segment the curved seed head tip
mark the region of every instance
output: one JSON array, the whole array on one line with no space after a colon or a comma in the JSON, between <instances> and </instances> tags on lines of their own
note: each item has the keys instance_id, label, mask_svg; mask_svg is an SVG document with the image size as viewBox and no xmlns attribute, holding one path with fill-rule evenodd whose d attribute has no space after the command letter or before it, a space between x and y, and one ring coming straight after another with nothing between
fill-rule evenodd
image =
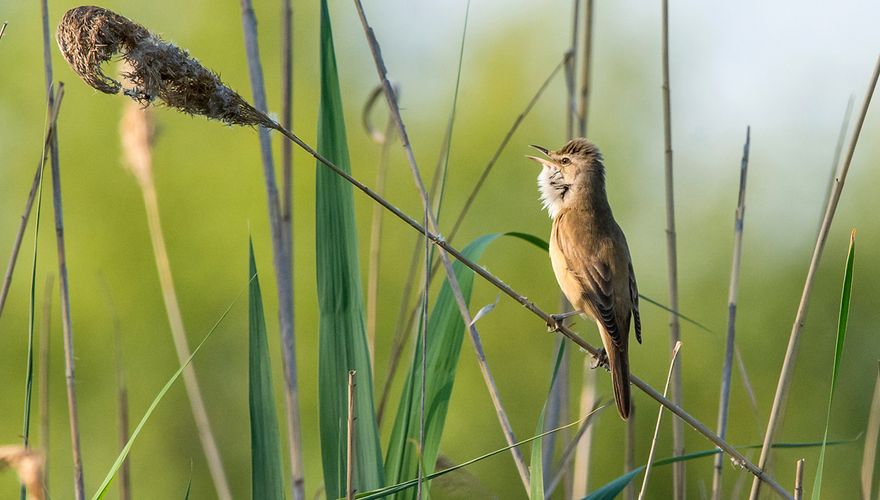
<instances>
[{"instance_id":1,"label":"curved seed head tip","mask_svg":"<svg viewBox=\"0 0 880 500\"><path fill-rule=\"evenodd\" d=\"M102 92L114 94L121 92L146 106L158 99L166 105L192 115L201 115L232 125L261 125L271 128L279 128L278 124L252 106L234 91L225 85L216 74L203 66L185 51L165 41L142 26L125 17L103 8L92 6L82 6L70 10L64 15L56 33L57 42L64 57L70 66L87 84ZM122 75L134 85L124 90L120 82L104 74L100 66L118 53L131 69Z\"/></svg>"}]
</instances>

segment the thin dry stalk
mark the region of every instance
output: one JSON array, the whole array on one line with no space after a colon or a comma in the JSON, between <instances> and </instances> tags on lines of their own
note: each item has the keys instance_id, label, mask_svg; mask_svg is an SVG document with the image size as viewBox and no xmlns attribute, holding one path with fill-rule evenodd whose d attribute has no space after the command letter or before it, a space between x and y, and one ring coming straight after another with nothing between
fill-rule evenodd
<instances>
[{"instance_id":1,"label":"thin dry stalk","mask_svg":"<svg viewBox=\"0 0 880 500\"><path fill-rule=\"evenodd\" d=\"M825 215L812 255L799 306L790 336L765 434L758 465L763 470L768 462L776 430L784 407L796 360L800 338L802 332L814 280L848 172L853 158L858 141L880 73L880 57L879 55L847 150L845 158L835 182L834 189L826 207ZM750 496L751 500L757 500L761 485L759 481L753 481Z\"/></svg>"},{"instance_id":2,"label":"thin dry stalk","mask_svg":"<svg viewBox=\"0 0 880 500\"><path fill-rule=\"evenodd\" d=\"M513 446L516 442L509 420L501 402L500 397L487 363L478 332L472 321L449 258L442 246L439 256L444 268L450 288L453 292L462 317L468 327L471 340L477 355L480 368L506 439L512 447L511 451L525 489L529 491L529 472L518 448ZM423 231L426 237L426 245L429 244L429 227L433 227L435 231L440 232L436 217L431 209L431 203L423 182L407 132L399 110L393 87L387 77L387 72L378 42L367 20L360 0L354 1L371 50L379 77L383 85L387 102L394 120L422 201L425 213L425 224ZM428 285L427 277L431 274L426 272L426 290ZM426 261L426 270L430 269L430 264Z\"/></svg>"},{"instance_id":3,"label":"thin dry stalk","mask_svg":"<svg viewBox=\"0 0 880 500\"><path fill-rule=\"evenodd\" d=\"M147 111L130 102L120 125L120 132L126 163L138 182L143 196L147 221L164 303L175 349L179 363L185 366L183 373L184 383L199 437L218 497L227 500L232 498L231 492L210 422L194 367L186 361L192 357L177 296L161 223L158 201L152 171L151 151L152 121Z\"/></svg>"},{"instance_id":4,"label":"thin dry stalk","mask_svg":"<svg viewBox=\"0 0 880 500\"><path fill-rule=\"evenodd\" d=\"M43 493L43 473L45 469L45 461L43 453L40 451L34 450L21 445L12 445L8 446L0 446L0 470L9 467L15 470L19 477L20 481L29 492L28 497L31 500L43 500L45 497Z\"/></svg>"},{"instance_id":5,"label":"thin dry stalk","mask_svg":"<svg viewBox=\"0 0 880 500\"><path fill-rule=\"evenodd\" d=\"M121 326L117 311L108 287L102 278L101 283L112 319L114 342L114 358L116 370L118 417L118 438L120 450L124 449L129 440L129 424L128 395L125 374L124 361L121 337ZM131 500L130 473L130 454L128 454L121 467L119 473L120 478L119 485L119 498L123 500Z\"/></svg>"},{"instance_id":6,"label":"thin dry stalk","mask_svg":"<svg viewBox=\"0 0 880 500\"><path fill-rule=\"evenodd\" d=\"M635 469L635 459L636 435L637 429L635 415L636 406L631 403L631 410L630 415L626 423L626 439L624 472L626 473ZM630 483L624 490L624 495L627 500L635 500L635 494L634 485Z\"/></svg>"},{"instance_id":7,"label":"thin dry stalk","mask_svg":"<svg viewBox=\"0 0 880 500\"><path fill-rule=\"evenodd\" d=\"M552 479L547 484L545 488L545 497L549 499L558 485L569 471L568 468L575 456L575 452L578 445L591 427L599 413L607 407L607 405L602 405L597 401L587 418L581 425L573 438L568 444L562 453L559 461L559 465ZM564 498L572 498L572 495L565 495Z\"/></svg>"},{"instance_id":8,"label":"thin dry stalk","mask_svg":"<svg viewBox=\"0 0 880 500\"><path fill-rule=\"evenodd\" d=\"M54 284L54 276L50 273L46 279L44 291L41 323L39 344L38 379L38 388L40 412L40 447L44 454L44 463L43 486L45 496L48 496L48 458L50 450L50 428L49 424L50 406L49 388L50 372L50 350L52 299L52 295Z\"/></svg>"},{"instance_id":9,"label":"thin dry stalk","mask_svg":"<svg viewBox=\"0 0 880 500\"><path fill-rule=\"evenodd\" d=\"M259 125L265 122L270 127L277 130L289 140L296 144L323 165L378 203L416 231L426 235L431 242L443 250L538 317L546 324L552 324L558 332L596 358L599 351L570 329L562 325L557 325L548 313L544 311L527 298L513 289L481 266L468 259L458 250L437 234L428 230L397 207L320 154L316 150L290 131L281 126L262 114L259 122L253 122L252 125ZM649 385L633 374L630 381L648 396L664 406L713 443L730 455L735 462L748 470L767 484L785 498L790 498L790 494L774 480L759 469L728 443L722 440L703 424L679 406L672 403L665 397ZM221 119L215 115L214 119Z\"/></svg>"},{"instance_id":10,"label":"thin dry stalk","mask_svg":"<svg viewBox=\"0 0 880 500\"><path fill-rule=\"evenodd\" d=\"M15 267L27 225L42 178L44 167L50 151L52 141L56 131L57 119L63 97L63 91L59 89L52 106L48 107L47 127L42 151L31 186L15 237L9 260L0 291L0 316L1 316L8 296Z\"/></svg>"},{"instance_id":11,"label":"thin dry stalk","mask_svg":"<svg viewBox=\"0 0 880 500\"><path fill-rule=\"evenodd\" d=\"M281 122L282 126L292 130L293 103L293 38L292 34L293 10L291 0L281 0L282 9L282 59L281 63L282 79L282 101ZM292 228L293 213L292 204L293 193L292 156L292 144L288 141L282 141L282 157L281 164L283 180L282 195L282 230L285 246L291 261L291 269L295 268L293 251ZM291 287L291 296L292 302L295 287Z\"/></svg>"},{"instance_id":12,"label":"thin dry stalk","mask_svg":"<svg viewBox=\"0 0 880 500\"><path fill-rule=\"evenodd\" d=\"M663 413L663 408L661 407L658 412L657 420L647 461L642 484L638 499L642 500L644 499L652 467ZM679 340L673 348L671 356L671 361L664 388L664 396L668 392L673 372L674 365L676 364L678 354L682 344Z\"/></svg>"},{"instance_id":13,"label":"thin dry stalk","mask_svg":"<svg viewBox=\"0 0 880 500\"><path fill-rule=\"evenodd\" d=\"M673 165L673 151L672 146L669 59L669 34L668 27L669 21L668 0L662 0L662 59L663 81L662 92L663 102L665 161L666 222L669 306L672 310L679 311L679 297L674 200ZM685 493L685 462L678 462L673 465L673 497L677 500L683 500ZM685 451L684 440L684 430L681 421L673 418L673 455L683 455ZM673 368L671 399L677 405L681 405L682 398L681 365L677 364ZM670 335L670 345L674 346L680 339L680 324L677 314L671 314L669 319Z\"/></svg>"},{"instance_id":14,"label":"thin dry stalk","mask_svg":"<svg viewBox=\"0 0 880 500\"><path fill-rule=\"evenodd\" d=\"M583 48L584 59L581 68L581 84L579 92L579 105L577 114L578 120L578 133L580 137L587 137L587 131L589 104L589 94L591 79L592 56L594 13L593 4L593 0L586 0L585 12L584 49Z\"/></svg>"},{"instance_id":15,"label":"thin dry stalk","mask_svg":"<svg viewBox=\"0 0 880 500\"><path fill-rule=\"evenodd\" d=\"M569 101L577 101L577 110L573 112L577 122L577 133L579 137L587 137L589 88L591 80L594 11L592 0L585 0L583 24L584 24L583 60L581 64L580 85L576 99L573 95L569 97ZM593 429L588 429L582 441L578 444L574 463L572 491L574 496L579 498L586 495L588 487L593 439L592 440ZM584 418L586 412L594 405L597 398L596 393L596 378L590 358L584 356L582 372L582 386L580 398L580 418ZM569 90L570 94L574 94L575 90L573 77L575 64L571 65L572 73L572 80ZM577 58L576 47L577 40L573 39L572 50L575 50L575 59ZM563 300L567 301L562 293ZM573 139L573 135L568 138Z\"/></svg>"},{"instance_id":16,"label":"thin dry stalk","mask_svg":"<svg viewBox=\"0 0 880 500\"><path fill-rule=\"evenodd\" d=\"M383 209L378 205L374 205L372 215L370 238L367 292L366 328L371 368L374 372L376 327L377 321L377 308L379 288L379 275L381 251L381 241L383 221ZM376 183L376 191L380 196L384 196L390 152L390 145L394 124L389 118L387 122L384 134L370 129L368 116L371 108L376 99L372 98L368 102L363 111L364 122L371 138L380 145L380 155L377 168ZM382 88L378 86L374 94L377 98L381 94ZM288 141L284 143L290 145Z\"/></svg>"},{"instance_id":17,"label":"thin dry stalk","mask_svg":"<svg viewBox=\"0 0 880 500\"><path fill-rule=\"evenodd\" d=\"M351 369L348 373L348 399L347 434L347 451L346 490L346 500L352 500L355 498L356 486L354 482L355 458L355 435L356 429L355 422L357 418L356 413L356 395L355 391L356 385L355 383L356 371Z\"/></svg>"},{"instance_id":18,"label":"thin dry stalk","mask_svg":"<svg viewBox=\"0 0 880 500\"><path fill-rule=\"evenodd\" d=\"M872 490L874 470L876 465L876 456L878 437L880 434L880 370L878 370L878 374L875 380L875 385L866 429L863 455L863 459L861 467L861 481L862 499L867 500L871 498L870 494Z\"/></svg>"},{"instance_id":19,"label":"thin dry stalk","mask_svg":"<svg viewBox=\"0 0 880 500\"><path fill-rule=\"evenodd\" d=\"M581 498L586 496L589 484L589 475L593 432L591 428L587 428L582 437L578 442L575 451L575 457L573 465L573 478L572 493L574 498ZM589 361L591 357L585 357L585 361L581 366L582 378L582 384L579 408L579 414L583 415L594 407L597 401L596 386L596 374Z\"/></svg>"},{"instance_id":20,"label":"thin dry stalk","mask_svg":"<svg viewBox=\"0 0 880 500\"><path fill-rule=\"evenodd\" d=\"M305 498L298 382L296 368L293 291L292 254L292 238L290 234L290 221L284 221L280 211L269 133L267 128L260 127L259 132L260 147L265 181L273 251L273 261L276 277L279 306L279 319L283 361L286 386L287 420L293 496L294 500L301 500ZM256 18L251 0L241 0L242 19L249 72L256 111L260 114L259 119L269 121L264 127L283 128L266 116L267 104L257 36ZM293 193L288 191L287 201Z\"/></svg>"},{"instance_id":21,"label":"thin dry stalk","mask_svg":"<svg viewBox=\"0 0 880 500\"><path fill-rule=\"evenodd\" d=\"M575 93L574 73L577 60L577 43L579 39L580 15L580 0L573 0L572 29L572 36L570 46L566 54L565 71L565 76L567 91L567 97L565 113L566 136L569 140L574 137L575 123L578 114Z\"/></svg>"},{"instance_id":22,"label":"thin dry stalk","mask_svg":"<svg viewBox=\"0 0 880 500\"><path fill-rule=\"evenodd\" d=\"M8 23L7 21L4 21L2 25L1 27L0 25L0 39L2 39L2 38L5 33Z\"/></svg>"},{"instance_id":23,"label":"thin dry stalk","mask_svg":"<svg viewBox=\"0 0 880 500\"><path fill-rule=\"evenodd\" d=\"M742 251L742 243L746 184L750 143L750 127L747 127L746 139L743 147L737 208L735 213L733 258L728 298L728 324L725 357L723 366L718 414L717 434L723 439L726 437L733 360L735 347L735 325ZM715 456L712 491L712 498L716 500L721 499L723 455L719 454Z\"/></svg>"},{"instance_id":24,"label":"thin dry stalk","mask_svg":"<svg viewBox=\"0 0 880 500\"><path fill-rule=\"evenodd\" d=\"M85 496L83 467L79 431L78 406L75 384L75 361L69 288L69 279L67 271L66 252L64 237L63 214L57 134L57 129L50 139L49 147L51 159L51 170L53 182L53 199L57 254L59 266L59 281L62 328L65 360L65 373L71 441L71 448L73 467L74 493L76 500L84 500ZM52 90L53 74L51 59L50 40L48 17L48 0L41 0L41 11L45 84L47 90L49 107L53 108L55 97ZM58 83L58 94L63 93L63 83Z\"/></svg>"},{"instance_id":25,"label":"thin dry stalk","mask_svg":"<svg viewBox=\"0 0 880 500\"><path fill-rule=\"evenodd\" d=\"M803 500L803 477L804 465L805 459L799 459L796 464L796 471L794 493L794 500Z\"/></svg>"}]
</instances>

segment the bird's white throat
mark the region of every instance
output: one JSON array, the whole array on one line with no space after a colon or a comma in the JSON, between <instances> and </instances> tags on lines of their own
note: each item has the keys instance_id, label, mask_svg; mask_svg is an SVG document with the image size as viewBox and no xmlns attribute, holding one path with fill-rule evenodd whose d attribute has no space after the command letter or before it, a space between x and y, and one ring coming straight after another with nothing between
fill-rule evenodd
<instances>
[{"instance_id":1,"label":"bird's white throat","mask_svg":"<svg viewBox=\"0 0 880 500\"><path fill-rule=\"evenodd\" d=\"M547 210L551 219L555 219L556 216L563 207L565 201L565 197L571 187L566 183L560 170L544 165L538 177L538 187L543 208Z\"/></svg>"}]
</instances>

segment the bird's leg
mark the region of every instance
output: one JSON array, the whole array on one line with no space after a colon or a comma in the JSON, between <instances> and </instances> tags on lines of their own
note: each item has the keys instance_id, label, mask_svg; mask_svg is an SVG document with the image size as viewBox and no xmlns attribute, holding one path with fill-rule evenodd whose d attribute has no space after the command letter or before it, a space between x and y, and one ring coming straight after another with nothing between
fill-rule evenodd
<instances>
[{"instance_id":1,"label":"bird's leg","mask_svg":"<svg viewBox=\"0 0 880 500\"><path fill-rule=\"evenodd\" d=\"M550 321L548 321L548 331L553 332L558 332L563 324L564 320L568 318L576 315L581 314L581 311L570 311L565 313L553 314L550 315Z\"/></svg>"},{"instance_id":2,"label":"bird's leg","mask_svg":"<svg viewBox=\"0 0 880 500\"><path fill-rule=\"evenodd\" d=\"M591 366L591 369L595 369L601 366L602 367L609 368L608 363L608 358L606 350L605 351L604 347L599 349L594 362Z\"/></svg>"}]
</instances>

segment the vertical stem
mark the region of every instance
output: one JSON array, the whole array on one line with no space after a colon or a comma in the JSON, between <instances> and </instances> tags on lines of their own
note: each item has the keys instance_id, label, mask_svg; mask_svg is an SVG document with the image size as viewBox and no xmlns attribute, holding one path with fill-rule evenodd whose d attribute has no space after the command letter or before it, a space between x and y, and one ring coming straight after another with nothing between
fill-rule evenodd
<instances>
[{"instance_id":1,"label":"vertical stem","mask_svg":"<svg viewBox=\"0 0 880 500\"><path fill-rule=\"evenodd\" d=\"M269 132L266 128L259 127L259 134L261 153L266 189L273 254L273 261L278 290L280 335L285 378L285 395L287 410L287 424L292 480L293 500L301 500L305 499L302 453L302 445L295 348L292 276L292 262L284 234L284 224L281 217ZM265 114L267 107L262 70L257 39L256 19L251 0L241 0L242 19L250 79L255 107Z\"/></svg>"},{"instance_id":2,"label":"vertical stem","mask_svg":"<svg viewBox=\"0 0 880 500\"><path fill-rule=\"evenodd\" d=\"M648 458L646 465L642 484L638 499L644 500L652 466L660 427L663 413L662 405L659 410ZM669 391L671 379L673 375L679 351L681 347L681 341L677 341L672 350L671 359L663 394L665 394Z\"/></svg>"},{"instance_id":3,"label":"vertical stem","mask_svg":"<svg viewBox=\"0 0 880 500\"><path fill-rule=\"evenodd\" d=\"M356 413L356 395L355 390L356 386L355 381L356 371L351 369L348 373L348 407L347 430L347 452L346 491L346 500L353 500L355 497L356 485L354 484L355 456L355 437L356 427L355 422L357 418Z\"/></svg>"},{"instance_id":4,"label":"vertical stem","mask_svg":"<svg viewBox=\"0 0 880 500\"><path fill-rule=\"evenodd\" d=\"M741 164L738 200L735 219L733 259L728 298L728 324L725 355L722 374L718 415L717 433L722 439L726 439L726 435L733 359L735 348L735 325L739 279L741 263L743 224L745 205L745 194L750 142L750 127L747 127L746 139L743 148L743 153ZM714 460L712 495L713 500L721 500L721 480L724 455L719 453Z\"/></svg>"},{"instance_id":5,"label":"vertical stem","mask_svg":"<svg viewBox=\"0 0 880 500\"><path fill-rule=\"evenodd\" d=\"M186 362L192 355L188 342L176 292L161 225L157 197L151 173L138 176L144 200L150 235L165 306L179 365L184 366L183 375L184 383L199 437L218 497L224 500L231 500L232 496L216 442L193 365Z\"/></svg>"},{"instance_id":6,"label":"vertical stem","mask_svg":"<svg viewBox=\"0 0 880 500\"><path fill-rule=\"evenodd\" d=\"M626 473L635 469L636 426L636 405L631 402L631 409L629 417L626 423L626 437L625 460L624 472ZM634 486L631 482L626 488L624 492L626 500L635 500L636 496Z\"/></svg>"},{"instance_id":7,"label":"vertical stem","mask_svg":"<svg viewBox=\"0 0 880 500\"><path fill-rule=\"evenodd\" d=\"M69 290L69 279L67 270L66 251L64 239L63 212L61 190L60 167L58 154L57 125L49 146L53 184L53 202L57 252L59 264L59 280L65 360L65 372L73 462L74 490L76 500L84 500L85 496L79 429L78 410L75 383L75 362ZM48 105L50 109L54 106L55 96L52 90L53 74L51 59L51 48L48 15L48 0L40 0L41 11L45 81L44 82L48 97ZM59 84L58 93L62 91L63 84Z\"/></svg>"},{"instance_id":8,"label":"vertical stem","mask_svg":"<svg viewBox=\"0 0 880 500\"><path fill-rule=\"evenodd\" d=\"M815 275L819 265L830 228L855 151L863 124L880 74L880 55L878 57L845 158L835 182L834 189L827 205L824 218L815 244L797 313L790 336L765 434L760 456L757 466L763 471L767 465L776 431L785 403L795 365L800 338L802 332ZM762 481L754 480L750 495L751 500L757 500Z\"/></svg>"},{"instance_id":9,"label":"vertical stem","mask_svg":"<svg viewBox=\"0 0 880 500\"><path fill-rule=\"evenodd\" d=\"M125 379L124 361L121 338L121 327L119 317L109 289L102 278L101 283L112 320L114 343L114 358L116 371L118 423L118 438L120 451L123 451L129 440L129 420L127 387ZM119 484L119 500L131 500L130 479L130 454L128 454L123 462L119 472L120 479Z\"/></svg>"},{"instance_id":10,"label":"vertical stem","mask_svg":"<svg viewBox=\"0 0 880 500\"><path fill-rule=\"evenodd\" d=\"M796 472L794 492L794 500L803 500L803 477L804 465L805 459L799 459L796 464Z\"/></svg>"},{"instance_id":11,"label":"vertical stem","mask_svg":"<svg viewBox=\"0 0 880 500\"><path fill-rule=\"evenodd\" d=\"M367 339L370 355L370 363L371 369L375 374L375 342L377 319L377 310L381 248L381 242L383 219L383 211L381 206L373 205L370 240L367 293L367 306L366 323ZM387 124L381 147L376 179L376 190L379 195L384 196L389 158L391 137L393 130L393 123L390 119ZM284 144L290 144L287 140Z\"/></svg>"},{"instance_id":12,"label":"vertical stem","mask_svg":"<svg viewBox=\"0 0 880 500\"><path fill-rule=\"evenodd\" d=\"M662 89L664 126L665 160L666 221L669 304L670 310L679 311L676 234L675 225L673 168L673 155L671 129L670 79L669 70L669 34L668 27L669 21L668 0L662 0L662 55L663 85ZM677 500L683 499L685 495L685 462L678 462L673 465L673 497ZM680 406L682 400L681 365L677 364L673 367L671 386L671 399L673 403ZM683 455L685 451L683 426L681 420L673 419L673 455ZM670 345L674 346L680 339L680 326L677 314L670 314L669 324L670 328Z\"/></svg>"},{"instance_id":13,"label":"vertical stem","mask_svg":"<svg viewBox=\"0 0 880 500\"><path fill-rule=\"evenodd\" d=\"M581 68L581 86L579 92L580 96L578 112L578 133L580 137L586 137L589 105L589 94L591 75L593 32L593 20L594 16L593 5L593 0L586 0L585 13L584 59Z\"/></svg>"}]
</instances>

